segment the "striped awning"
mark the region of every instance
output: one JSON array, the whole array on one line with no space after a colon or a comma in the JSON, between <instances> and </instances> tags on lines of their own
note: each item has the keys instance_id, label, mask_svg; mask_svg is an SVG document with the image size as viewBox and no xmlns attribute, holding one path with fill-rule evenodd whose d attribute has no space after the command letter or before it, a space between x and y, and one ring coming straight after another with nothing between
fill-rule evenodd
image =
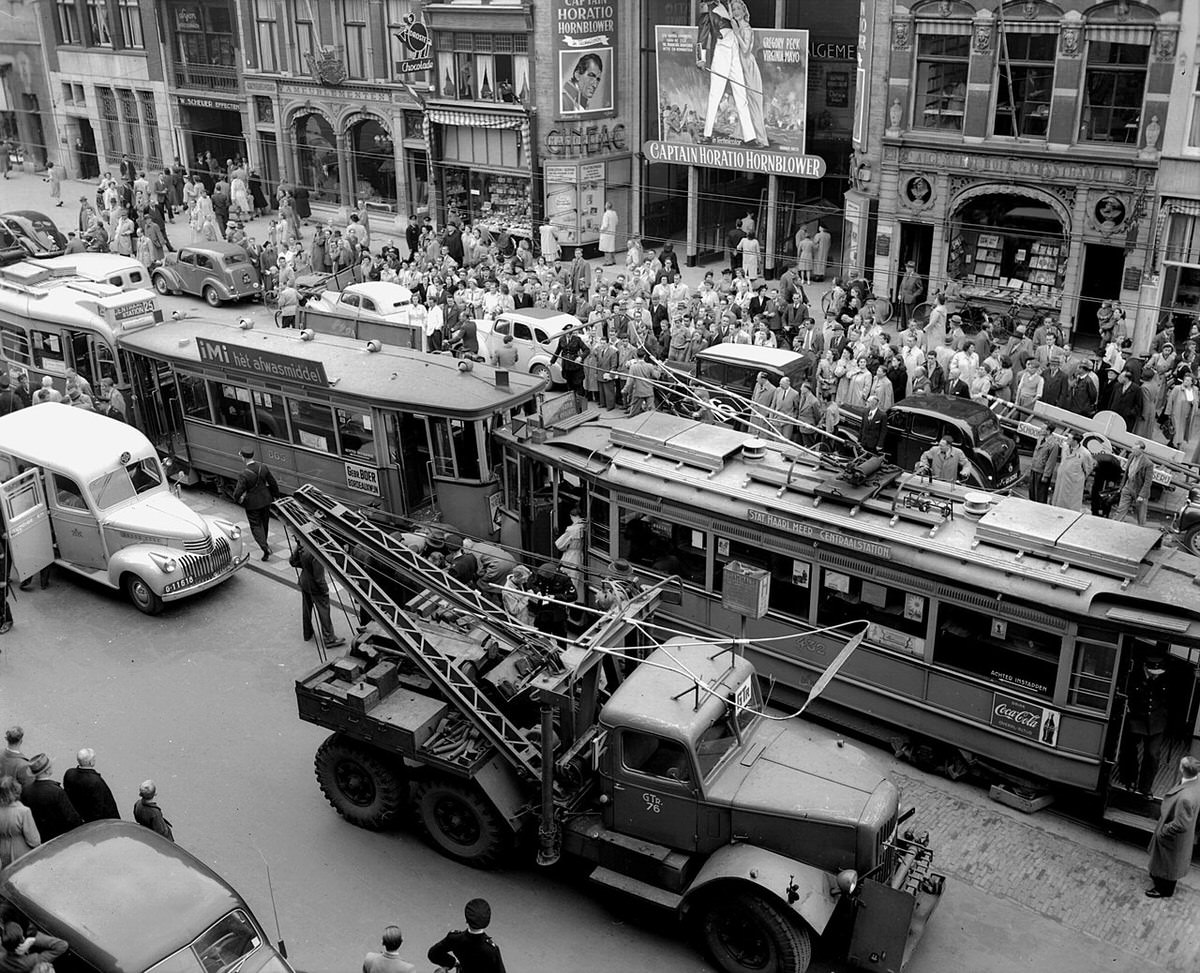
<instances>
[{"instance_id":1,"label":"striped awning","mask_svg":"<svg viewBox=\"0 0 1200 973\"><path fill-rule=\"evenodd\" d=\"M1059 23L1047 21L1015 21L1005 20L1002 25L1005 34L1057 34L1059 30Z\"/></svg>"},{"instance_id":2,"label":"striped awning","mask_svg":"<svg viewBox=\"0 0 1200 973\"><path fill-rule=\"evenodd\" d=\"M438 124L482 128L520 128L525 115L502 115L485 112L455 109L436 108L431 107L426 110L429 121Z\"/></svg>"},{"instance_id":3,"label":"striped awning","mask_svg":"<svg viewBox=\"0 0 1200 973\"><path fill-rule=\"evenodd\" d=\"M1086 32L1086 36L1089 41L1144 45L1151 45L1153 38L1153 26L1125 25L1111 24L1109 25L1088 25Z\"/></svg>"},{"instance_id":4,"label":"striped awning","mask_svg":"<svg viewBox=\"0 0 1200 973\"><path fill-rule=\"evenodd\" d=\"M1195 217L1200 217L1200 199L1191 199L1166 197L1161 203L1157 216L1152 254L1155 270L1159 266L1166 243L1166 229L1169 218L1174 215L1183 215Z\"/></svg>"},{"instance_id":5,"label":"striped awning","mask_svg":"<svg viewBox=\"0 0 1200 973\"><path fill-rule=\"evenodd\" d=\"M971 33L972 26L970 21L962 20L916 20L916 33L923 35L967 35Z\"/></svg>"}]
</instances>

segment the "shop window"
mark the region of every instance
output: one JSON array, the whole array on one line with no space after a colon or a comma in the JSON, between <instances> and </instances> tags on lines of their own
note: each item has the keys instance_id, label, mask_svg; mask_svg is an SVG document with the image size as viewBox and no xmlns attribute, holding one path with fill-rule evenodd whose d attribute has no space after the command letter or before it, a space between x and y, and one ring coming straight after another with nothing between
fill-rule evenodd
<instances>
[{"instance_id":1,"label":"shop window","mask_svg":"<svg viewBox=\"0 0 1200 973\"><path fill-rule=\"evenodd\" d=\"M1093 41L1089 41L1080 128L1080 139L1085 141L1134 144L1138 141L1149 51L1148 45Z\"/></svg>"},{"instance_id":2,"label":"shop window","mask_svg":"<svg viewBox=\"0 0 1200 973\"><path fill-rule=\"evenodd\" d=\"M114 162L119 159L121 152L119 116L115 96L111 88L98 86L96 90L100 111L100 117L103 139L104 151L109 162Z\"/></svg>"},{"instance_id":3,"label":"shop window","mask_svg":"<svg viewBox=\"0 0 1200 973\"><path fill-rule=\"evenodd\" d=\"M278 62L276 40L276 0L255 0L255 26L259 69L268 72L275 72L278 68Z\"/></svg>"},{"instance_id":4,"label":"shop window","mask_svg":"<svg viewBox=\"0 0 1200 973\"><path fill-rule=\"evenodd\" d=\"M365 40L367 20L366 0L343 0L342 5L345 51L345 65L350 79L364 79L368 77Z\"/></svg>"},{"instance_id":5,"label":"shop window","mask_svg":"<svg viewBox=\"0 0 1200 973\"><path fill-rule=\"evenodd\" d=\"M963 126L970 45L970 35L923 35L918 35L917 52L917 98L915 123L916 127L961 131Z\"/></svg>"},{"instance_id":6,"label":"shop window","mask_svg":"<svg viewBox=\"0 0 1200 973\"><path fill-rule=\"evenodd\" d=\"M139 4L142 0L117 0L118 6L118 13L123 47L133 49L144 49L144 41L140 8Z\"/></svg>"},{"instance_id":7,"label":"shop window","mask_svg":"<svg viewBox=\"0 0 1200 973\"><path fill-rule=\"evenodd\" d=\"M1164 260L1190 264L1200 264L1200 218L1194 215L1174 213L1169 216Z\"/></svg>"},{"instance_id":8,"label":"shop window","mask_svg":"<svg viewBox=\"0 0 1200 973\"><path fill-rule=\"evenodd\" d=\"M610 517L611 504L609 490L594 486L589 489L587 515L590 537L590 545L592 549L607 555L610 551L611 538Z\"/></svg>"},{"instance_id":9,"label":"shop window","mask_svg":"<svg viewBox=\"0 0 1200 973\"><path fill-rule=\"evenodd\" d=\"M287 440L287 422L284 401L281 395L253 390L251 394L251 401L254 413L258 435L263 437L281 440Z\"/></svg>"},{"instance_id":10,"label":"shop window","mask_svg":"<svg viewBox=\"0 0 1200 973\"><path fill-rule=\"evenodd\" d=\"M730 561L736 561L767 570L771 574L769 607L772 611L807 621L810 614L811 565L809 561L767 550L729 538L717 536L712 590L719 595L723 592L723 566Z\"/></svg>"},{"instance_id":11,"label":"shop window","mask_svg":"<svg viewBox=\"0 0 1200 973\"><path fill-rule=\"evenodd\" d=\"M867 639L876 644L923 657L928 623L929 602L926 596L823 567L817 602L817 623L825 627L865 619L869 624Z\"/></svg>"},{"instance_id":12,"label":"shop window","mask_svg":"<svg viewBox=\"0 0 1200 973\"><path fill-rule=\"evenodd\" d=\"M1046 138L1053 86L1057 38L1056 34L1005 33L1002 41L1007 47L1007 58L1003 49L998 60L998 92L994 124L994 135Z\"/></svg>"},{"instance_id":13,"label":"shop window","mask_svg":"<svg viewBox=\"0 0 1200 973\"><path fill-rule=\"evenodd\" d=\"M1116 633L1092 632L1081 627L1076 643L1074 660L1072 664L1068 703L1102 712L1106 711L1114 676L1117 648L1115 644L1117 637Z\"/></svg>"},{"instance_id":14,"label":"shop window","mask_svg":"<svg viewBox=\"0 0 1200 973\"><path fill-rule=\"evenodd\" d=\"M943 602L938 605L937 632L933 658L935 663L1046 698L1052 697L1062 645L1062 636L998 616Z\"/></svg>"},{"instance_id":15,"label":"shop window","mask_svg":"<svg viewBox=\"0 0 1200 973\"><path fill-rule=\"evenodd\" d=\"M632 563L666 575L677 575L692 584L703 586L706 582L707 535L704 531L647 514L621 509L621 554Z\"/></svg>"},{"instance_id":16,"label":"shop window","mask_svg":"<svg viewBox=\"0 0 1200 973\"><path fill-rule=\"evenodd\" d=\"M176 373L176 379L179 390L179 396L183 412L186 417L207 422L213 421L205 382L202 378L182 373Z\"/></svg>"},{"instance_id":17,"label":"shop window","mask_svg":"<svg viewBox=\"0 0 1200 973\"><path fill-rule=\"evenodd\" d=\"M364 460L375 464L376 456L372 420L369 413L335 409L341 451L342 455L349 458Z\"/></svg>"},{"instance_id":18,"label":"shop window","mask_svg":"<svg viewBox=\"0 0 1200 973\"><path fill-rule=\"evenodd\" d=\"M351 156L355 189L354 198L390 208L395 206L397 198L396 189L395 148L390 132L376 119L364 119L353 126L349 132Z\"/></svg>"},{"instance_id":19,"label":"shop window","mask_svg":"<svg viewBox=\"0 0 1200 973\"><path fill-rule=\"evenodd\" d=\"M56 26L59 43L66 45L81 44L80 26L76 0L55 0Z\"/></svg>"},{"instance_id":20,"label":"shop window","mask_svg":"<svg viewBox=\"0 0 1200 973\"><path fill-rule=\"evenodd\" d=\"M210 382L209 386L216 409L216 420L219 425L241 430L250 434L254 434L254 426L250 392L247 388L224 383Z\"/></svg>"},{"instance_id":21,"label":"shop window","mask_svg":"<svg viewBox=\"0 0 1200 973\"><path fill-rule=\"evenodd\" d=\"M442 97L465 100L526 103L529 99L528 35L455 32L435 33L437 90Z\"/></svg>"},{"instance_id":22,"label":"shop window","mask_svg":"<svg viewBox=\"0 0 1200 973\"><path fill-rule=\"evenodd\" d=\"M124 149L139 166L143 165L141 158L141 128L139 119L136 99L133 91L129 89L118 89L118 96L122 120L122 127L124 134Z\"/></svg>"},{"instance_id":23,"label":"shop window","mask_svg":"<svg viewBox=\"0 0 1200 973\"><path fill-rule=\"evenodd\" d=\"M308 188L313 199L337 199L339 195L339 171L335 136L329 123L322 115L310 114L296 120L295 125L299 182Z\"/></svg>"},{"instance_id":24,"label":"shop window","mask_svg":"<svg viewBox=\"0 0 1200 973\"><path fill-rule=\"evenodd\" d=\"M27 366L31 364L29 340L24 332L19 329L0 325L0 354L10 362Z\"/></svg>"},{"instance_id":25,"label":"shop window","mask_svg":"<svg viewBox=\"0 0 1200 973\"><path fill-rule=\"evenodd\" d=\"M162 161L160 149L156 110L154 100L154 94L150 91L139 90L137 94L141 105L142 123L145 138L146 160L147 167L161 167Z\"/></svg>"},{"instance_id":26,"label":"shop window","mask_svg":"<svg viewBox=\"0 0 1200 973\"><path fill-rule=\"evenodd\" d=\"M57 333L35 330L31 330L32 363L34 367L44 372L60 376L65 375L66 366L65 353L62 337Z\"/></svg>"},{"instance_id":27,"label":"shop window","mask_svg":"<svg viewBox=\"0 0 1200 973\"><path fill-rule=\"evenodd\" d=\"M624 730L622 734L622 761L625 769L653 777L678 781L690 781L692 777L690 759L687 751L681 743L638 731Z\"/></svg>"},{"instance_id":28,"label":"shop window","mask_svg":"<svg viewBox=\"0 0 1200 973\"><path fill-rule=\"evenodd\" d=\"M304 447L328 453L336 453L336 442L332 411L330 407L301 400L289 399L288 403L291 420L293 442Z\"/></svg>"},{"instance_id":29,"label":"shop window","mask_svg":"<svg viewBox=\"0 0 1200 973\"><path fill-rule=\"evenodd\" d=\"M112 40L108 20L107 0L84 0L88 30L88 39L91 46L112 46Z\"/></svg>"},{"instance_id":30,"label":"shop window","mask_svg":"<svg viewBox=\"0 0 1200 973\"><path fill-rule=\"evenodd\" d=\"M1187 146L1200 149L1200 70L1196 70L1196 74L1190 108L1190 120L1188 129Z\"/></svg>"}]
</instances>

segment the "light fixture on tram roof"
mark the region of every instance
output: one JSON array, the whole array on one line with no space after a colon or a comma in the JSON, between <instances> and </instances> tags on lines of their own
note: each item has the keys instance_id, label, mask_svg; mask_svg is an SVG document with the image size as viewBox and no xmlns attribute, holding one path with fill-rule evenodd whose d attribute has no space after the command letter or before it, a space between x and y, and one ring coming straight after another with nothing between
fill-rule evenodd
<instances>
[{"instance_id":1,"label":"light fixture on tram roof","mask_svg":"<svg viewBox=\"0 0 1200 973\"><path fill-rule=\"evenodd\" d=\"M299 336L302 341L310 341L314 339L315 335L315 330L306 327L299 332Z\"/></svg>"},{"instance_id":2,"label":"light fixture on tram roof","mask_svg":"<svg viewBox=\"0 0 1200 973\"><path fill-rule=\"evenodd\" d=\"M379 353L382 349L382 343L376 339L372 339L366 342L366 349L368 353Z\"/></svg>"},{"instance_id":3,"label":"light fixture on tram roof","mask_svg":"<svg viewBox=\"0 0 1200 973\"><path fill-rule=\"evenodd\" d=\"M247 317L241 317L238 322L238 325L241 330L249 330L253 329L253 321Z\"/></svg>"},{"instance_id":4,"label":"light fixture on tram roof","mask_svg":"<svg viewBox=\"0 0 1200 973\"><path fill-rule=\"evenodd\" d=\"M458 370L464 374L473 370L473 364L470 360L464 359L460 359L458 362Z\"/></svg>"}]
</instances>

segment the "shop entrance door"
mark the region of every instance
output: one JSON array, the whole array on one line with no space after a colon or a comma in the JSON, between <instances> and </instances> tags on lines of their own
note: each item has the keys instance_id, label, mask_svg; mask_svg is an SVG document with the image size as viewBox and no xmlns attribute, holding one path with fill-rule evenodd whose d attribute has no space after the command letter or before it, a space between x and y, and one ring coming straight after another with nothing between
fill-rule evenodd
<instances>
[{"instance_id":1,"label":"shop entrance door","mask_svg":"<svg viewBox=\"0 0 1200 973\"><path fill-rule=\"evenodd\" d=\"M1097 312L1101 303L1106 300L1116 300L1120 294L1125 255L1121 247L1091 244L1085 244L1085 249L1079 303L1075 319L1074 340L1086 339L1093 344L1098 342Z\"/></svg>"},{"instance_id":2,"label":"shop entrance door","mask_svg":"<svg viewBox=\"0 0 1200 973\"><path fill-rule=\"evenodd\" d=\"M900 241L898 261L895 267L895 277L897 292L900 280L905 276L907 263L911 261L916 264L916 270L926 283L926 291L925 300L929 300L935 289L934 282L930 281L931 253L933 242L933 226L929 224L901 222Z\"/></svg>"},{"instance_id":3,"label":"shop entrance door","mask_svg":"<svg viewBox=\"0 0 1200 973\"><path fill-rule=\"evenodd\" d=\"M85 180L98 177L100 173L98 164L95 137L90 121L85 118L75 118L78 133L76 145L77 157L77 166L80 173L80 178Z\"/></svg>"},{"instance_id":4,"label":"shop entrance door","mask_svg":"<svg viewBox=\"0 0 1200 973\"><path fill-rule=\"evenodd\" d=\"M279 160L277 142L275 132L258 132L262 185L263 193L269 201L273 201L279 181Z\"/></svg>"}]
</instances>

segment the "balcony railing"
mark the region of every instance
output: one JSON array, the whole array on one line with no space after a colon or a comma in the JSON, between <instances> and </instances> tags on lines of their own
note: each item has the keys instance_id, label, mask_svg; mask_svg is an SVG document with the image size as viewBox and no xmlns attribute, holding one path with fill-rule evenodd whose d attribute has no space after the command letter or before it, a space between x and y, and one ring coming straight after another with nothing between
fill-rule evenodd
<instances>
[{"instance_id":1,"label":"balcony railing","mask_svg":"<svg viewBox=\"0 0 1200 973\"><path fill-rule=\"evenodd\" d=\"M237 68L232 66L213 65L174 64L175 87L180 88L224 92L236 92L240 90L240 84Z\"/></svg>"}]
</instances>

